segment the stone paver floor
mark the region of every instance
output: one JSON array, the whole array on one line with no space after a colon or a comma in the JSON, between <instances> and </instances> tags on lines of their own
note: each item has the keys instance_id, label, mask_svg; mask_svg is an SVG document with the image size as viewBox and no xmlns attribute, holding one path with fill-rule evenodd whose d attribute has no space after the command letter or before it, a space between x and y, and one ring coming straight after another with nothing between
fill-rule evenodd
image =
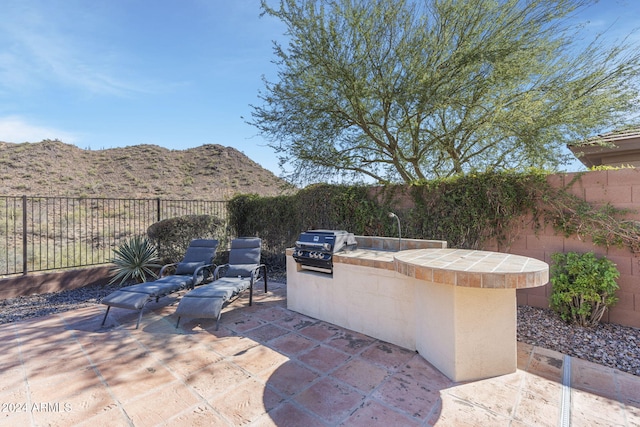
<instances>
[{"instance_id":1,"label":"stone paver floor","mask_svg":"<svg viewBox=\"0 0 640 427\"><path fill-rule=\"evenodd\" d=\"M518 344L518 372L492 379L462 383L451 382L417 353L286 310L286 285L271 283L269 293L256 292L252 308L244 296L225 309L218 332L213 321L184 320L179 329L175 329L175 299L167 298L147 308L139 330L135 329L136 312L113 308L104 327L100 325L106 307L101 305L0 326L0 425L23 426L57 425L116 426L192 425L209 426L441 426L640 426L640 378L541 348Z\"/></svg>"}]
</instances>

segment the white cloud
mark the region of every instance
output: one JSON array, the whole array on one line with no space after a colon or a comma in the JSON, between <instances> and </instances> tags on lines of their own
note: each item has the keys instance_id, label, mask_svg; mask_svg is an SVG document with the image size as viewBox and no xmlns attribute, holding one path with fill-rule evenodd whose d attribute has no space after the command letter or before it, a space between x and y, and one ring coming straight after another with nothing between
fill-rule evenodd
<instances>
[{"instance_id":1,"label":"white cloud","mask_svg":"<svg viewBox=\"0 0 640 427\"><path fill-rule=\"evenodd\" d=\"M41 126L30 123L21 117L17 116L8 116L4 117L0 117L0 141L17 143L28 142L39 142L45 139L57 139L67 143L72 144L77 140L77 136L70 132L45 126Z\"/></svg>"}]
</instances>

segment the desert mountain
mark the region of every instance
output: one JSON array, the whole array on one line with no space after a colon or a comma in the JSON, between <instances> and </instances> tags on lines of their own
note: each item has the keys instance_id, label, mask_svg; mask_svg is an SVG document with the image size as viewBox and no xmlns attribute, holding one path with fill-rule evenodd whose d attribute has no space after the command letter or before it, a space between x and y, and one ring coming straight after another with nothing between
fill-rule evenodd
<instances>
[{"instance_id":1,"label":"desert mountain","mask_svg":"<svg viewBox=\"0 0 640 427\"><path fill-rule=\"evenodd\" d=\"M87 150L55 140L46 140L36 143L14 143L0 142L0 196L41 196L139 198L226 200L235 195L253 193L266 197L284 193L287 183L262 167L234 148L217 145L206 145L185 150L171 150L153 145L144 145L98 150Z\"/></svg>"}]
</instances>

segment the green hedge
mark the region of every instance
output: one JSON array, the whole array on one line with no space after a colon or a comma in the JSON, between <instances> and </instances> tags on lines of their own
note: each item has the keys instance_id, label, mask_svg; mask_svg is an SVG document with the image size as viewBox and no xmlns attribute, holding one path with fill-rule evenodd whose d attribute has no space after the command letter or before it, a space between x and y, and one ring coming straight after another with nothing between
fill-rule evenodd
<instances>
[{"instance_id":1,"label":"green hedge","mask_svg":"<svg viewBox=\"0 0 640 427\"><path fill-rule=\"evenodd\" d=\"M243 195L233 198L229 204L230 225L238 236L258 236L263 238L267 262L284 265L285 248L292 246L300 232L313 228L344 229L357 235L398 236L396 221L388 217L388 212L393 211L400 218L403 238L447 240L449 247L480 249L490 240L508 246L515 237L512 232L517 222L527 218L537 227L551 223L559 234L572 235L582 233L600 246L627 246L633 251L640 250L640 228L637 223L623 220L627 211L610 206L594 207L573 195L565 188L553 188L547 182L547 173L540 171L519 173L507 172L477 173L462 176L406 185L390 185L382 187L354 186L319 184L310 186L291 196L261 197L254 195Z\"/></svg>"},{"instance_id":2,"label":"green hedge","mask_svg":"<svg viewBox=\"0 0 640 427\"><path fill-rule=\"evenodd\" d=\"M166 264L178 262L182 259L191 240L196 238L211 239L218 239L220 248L226 248L227 233L224 221L214 216L208 215L187 215L178 217L171 218L157 222L148 227L147 234L152 243L158 248L158 255L162 262L162 264ZM222 252L218 249L218 253Z\"/></svg>"}]
</instances>

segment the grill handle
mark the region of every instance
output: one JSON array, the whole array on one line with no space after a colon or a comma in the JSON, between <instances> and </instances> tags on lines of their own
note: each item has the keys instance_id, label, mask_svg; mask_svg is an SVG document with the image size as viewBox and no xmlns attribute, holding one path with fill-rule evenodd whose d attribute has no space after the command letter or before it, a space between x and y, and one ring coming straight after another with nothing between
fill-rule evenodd
<instances>
[{"instance_id":1,"label":"grill handle","mask_svg":"<svg viewBox=\"0 0 640 427\"><path fill-rule=\"evenodd\" d=\"M296 241L295 245L296 245L297 248L310 248L322 250L326 251L330 251L332 246L328 243L316 243L306 242Z\"/></svg>"}]
</instances>

